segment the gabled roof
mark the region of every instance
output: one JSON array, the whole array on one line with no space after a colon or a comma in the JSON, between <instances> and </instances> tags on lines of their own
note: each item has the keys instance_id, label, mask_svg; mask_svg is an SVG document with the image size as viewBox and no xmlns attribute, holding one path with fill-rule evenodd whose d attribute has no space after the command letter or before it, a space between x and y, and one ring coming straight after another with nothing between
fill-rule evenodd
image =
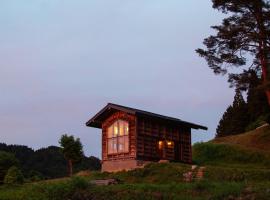
<instances>
[{"instance_id":1,"label":"gabled roof","mask_svg":"<svg viewBox=\"0 0 270 200\"><path fill-rule=\"evenodd\" d=\"M120 105L109 103L106 106L93 117L87 122L86 121L86 126L98 128L101 128L102 126L102 122L111 114L117 111L123 111L123 112L135 115L141 115L149 117L156 118L174 123L181 124L179 125L184 125L191 128L196 129L200 129L207 130L208 128L204 126L185 121L175 118L162 115L146 111L128 107Z\"/></svg>"}]
</instances>

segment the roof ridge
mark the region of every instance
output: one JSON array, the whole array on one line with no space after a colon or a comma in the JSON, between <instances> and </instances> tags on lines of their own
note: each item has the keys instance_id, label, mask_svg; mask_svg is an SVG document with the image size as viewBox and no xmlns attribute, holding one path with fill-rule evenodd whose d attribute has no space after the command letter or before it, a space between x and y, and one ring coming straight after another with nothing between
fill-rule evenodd
<instances>
[{"instance_id":1,"label":"roof ridge","mask_svg":"<svg viewBox=\"0 0 270 200\"><path fill-rule=\"evenodd\" d=\"M170 116L157 113L155 113L148 111L140 109L130 107L121 105L119 104L112 103L108 103L107 106L111 105L116 106L122 107L127 109L131 109L137 111L143 112L156 115L163 117L164 117L177 120L182 121L184 121L179 118L174 117L170 117Z\"/></svg>"},{"instance_id":2,"label":"roof ridge","mask_svg":"<svg viewBox=\"0 0 270 200\"><path fill-rule=\"evenodd\" d=\"M207 130L208 128L204 126L203 126L193 123L181 120L181 119L176 118L163 115L147 111L121 105L112 103L107 103L107 105L102 109L87 122L86 123L87 126L100 127L100 124L101 122L96 119L105 112L108 108L111 109L111 108L114 109L129 113L134 114L139 114L146 115L158 118L165 120L168 120L177 123L182 123L187 125L191 128L198 129L202 129ZM99 125L97 125L98 123Z\"/></svg>"}]
</instances>

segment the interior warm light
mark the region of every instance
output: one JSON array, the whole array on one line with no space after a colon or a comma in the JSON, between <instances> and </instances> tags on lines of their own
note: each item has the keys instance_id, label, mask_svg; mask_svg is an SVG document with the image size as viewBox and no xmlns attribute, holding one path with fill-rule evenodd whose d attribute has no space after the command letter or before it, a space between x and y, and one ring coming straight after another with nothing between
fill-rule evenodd
<instances>
[{"instance_id":1,"label":"interior warm light","mask_svg":"<svg viewBox=\"0 0 270 200\"><path fill-rule=\"evenodd\" d=\"M118 128L116 127L114 127L114 132L116 136L118 133Z\"/></svg>"},{"instance_id":2,"label":"interior warm light","mask_svg":"<svg viewBox=\"0 0 270 200\"><path fill-rule=\"evenodd\" d=\"M167 145L170 146L172 145L172 142L171 141L167 141Z\"/></svg>"},{"instance_id":3,"label":"interior warm light","mask_svg":"<svg viewBox=\"0 0 270 200\"><path fill-rule=\"evenodd\" d=\"M161 146L163 144L162 140L161 142L160 140L158 144Z\"/></svg>"}]
</instances>

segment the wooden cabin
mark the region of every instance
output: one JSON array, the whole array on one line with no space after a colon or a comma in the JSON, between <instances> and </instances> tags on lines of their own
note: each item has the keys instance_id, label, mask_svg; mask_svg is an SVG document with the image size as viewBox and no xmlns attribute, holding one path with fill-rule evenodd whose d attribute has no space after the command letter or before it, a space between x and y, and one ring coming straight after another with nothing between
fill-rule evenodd
<instances>
[{"instance_id":1,"label":"wooden cabin","mask_svg":"<svg viewBox=\"0 0 270 200\"><path fill-rule=\"evenodd\" d=\"M162 160L175 161L186 163L192 163L191 138L191 129L200 129L207 130L207 127L184 121L179 119L161 115L145 111L114 104L109 103L105 107L86 123L87 126L102 129L102 171L106 171L110 172L124 170L128 170L144 166L146 163L153 162L157 162Z\"/></svg>"}]
</instances>

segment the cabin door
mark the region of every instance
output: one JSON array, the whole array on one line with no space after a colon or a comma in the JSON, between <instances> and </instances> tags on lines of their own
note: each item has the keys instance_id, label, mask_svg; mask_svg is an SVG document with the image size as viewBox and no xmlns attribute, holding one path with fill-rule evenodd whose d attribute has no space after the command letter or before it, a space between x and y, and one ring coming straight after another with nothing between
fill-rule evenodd
<instances>
[{"instance_id":1,"label":"cabin door","mask_svg":"<svg viewBox=\"0 0 270 200\"><path fill-rule=\"evenodd\" d=\"M164 141L158 141L157 148L158 146L157 150L158 148L158 154L160 159L164 159L165 157L165 145Z\"/></svg>"}]
</instances>

